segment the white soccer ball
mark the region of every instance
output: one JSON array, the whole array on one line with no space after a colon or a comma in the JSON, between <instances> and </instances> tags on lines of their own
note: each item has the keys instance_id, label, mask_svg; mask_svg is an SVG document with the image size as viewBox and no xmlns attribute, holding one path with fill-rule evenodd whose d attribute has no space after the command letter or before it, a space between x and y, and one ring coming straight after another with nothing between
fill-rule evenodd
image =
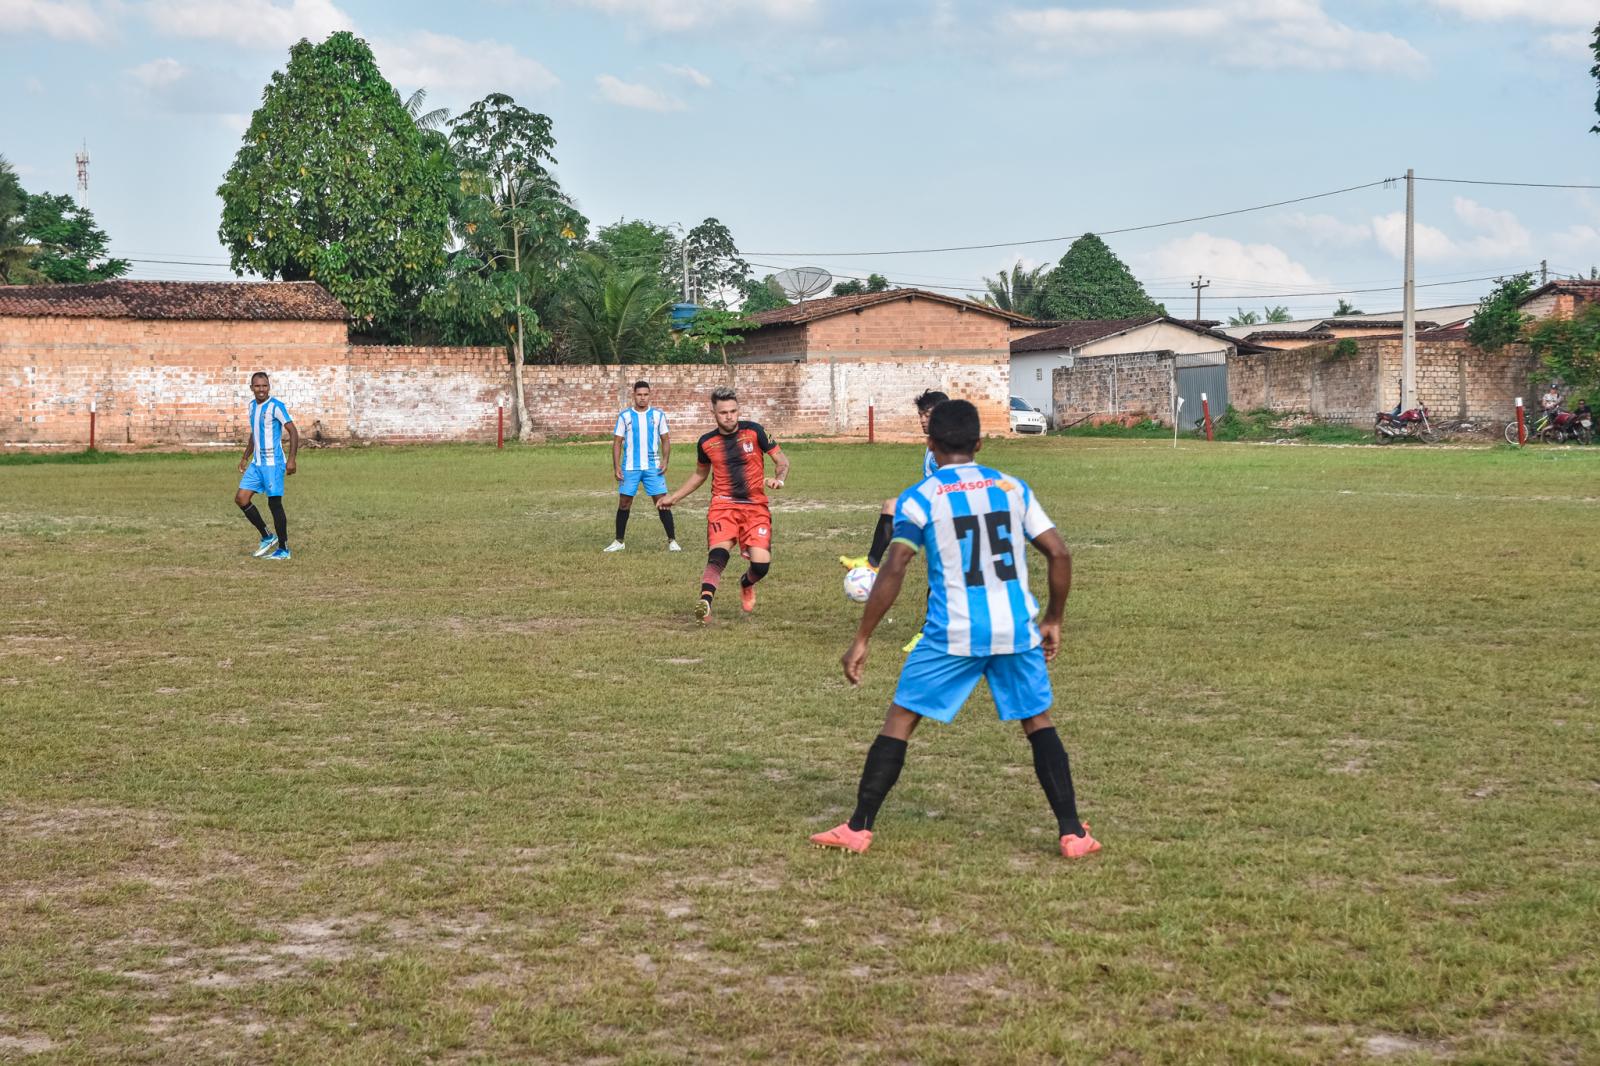
<instances>
[{"instance_id":1,"label":"white soccer ball","mask_svg":"<svg viewBox=\"0 0 1600 1066\"><path fill-rule=\"evenodd\" d=\"M850 600L857 603L863 603L868 599L876 579L876 571L868 567L857 567L849 571L844 577L843 584L845 596Z\"/></svg>"}]
</instances>

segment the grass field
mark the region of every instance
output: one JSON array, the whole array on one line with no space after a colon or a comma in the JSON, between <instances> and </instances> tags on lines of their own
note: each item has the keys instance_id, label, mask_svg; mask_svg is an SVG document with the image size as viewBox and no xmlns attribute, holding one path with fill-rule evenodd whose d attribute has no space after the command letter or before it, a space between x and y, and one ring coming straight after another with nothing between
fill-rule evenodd
<instances>
[{"instance_id":1,"label":"grass field","mask_svg":"<svg viewBox=\"0 0 1600 1066\"><path fill-rule=\"evenodd\" d=\"M846 688L836 665L859 611L840 596L837 554L861 552L879 500L910 479L920 448L799 444L777 520L777 559L755 616L692 624L705 495L679 510L686 553L667 556L653 515L636 516L625 554L604 557L613 501L604 446L309 452L290 486L292 563L253 561L229 455L152 457L94 464L0 465L0 1060L33 1062L1051 1062L1600 1061L1600 760L1594 567L1600 562L1600 451L1316 448L1054 439L996 443L983 456L1032 482L1076 554L1066 646L1054 669L1057 716L1102 854L1064 863L1021 735L977 699L953 726L921 729L866 857L813 851L805 835L841 820L920 609L912 593L876 643L863 689Z\"/></svg>"}]
</instances>

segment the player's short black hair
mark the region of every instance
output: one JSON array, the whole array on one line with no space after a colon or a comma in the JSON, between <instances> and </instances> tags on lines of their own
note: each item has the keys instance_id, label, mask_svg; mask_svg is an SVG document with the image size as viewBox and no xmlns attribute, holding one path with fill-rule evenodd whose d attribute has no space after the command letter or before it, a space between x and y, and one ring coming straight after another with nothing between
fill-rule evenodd
<instances>
[{"instance_id":1,"label":"player's short black hair","mask_svg":"<svg viewBox=\"0 0 1600 1066\"><path fill-rule=\"evenodd\" d=\"M641 388L645 388L647 389L651 388L650 383L645 380L641 379L633 383L632 390L637 390Z\"/></svg>"},{"instance_id":2,"label":"player's short black hair","mask_svg":"<svg viewBox=\"0 0 1600 1066\"><path fill-rule=\"evenodd\" d=\"M946 453L972 454L981 438L981 422L976 406L964 400L948 400L935 407L929 421L928 437Z\"/></svg>"},{"instance_id":3,"label":"player's short black hair","mask_svg":"<svg viewBox=\"0 0 1600 1066\"><path fill-rule=\"evenodd\" d=\"M919 413L927 413L939 405L949 400L948 395L941 391L929 389L917 396L914 402Z\"/></svg>"},{"instance_id":4,"label":"player's short black hair","mask_svg":"<svg viewBox=\"0 0 1600 1066\"><path fill-rule=\"evenodd\" d=\"M737 402L738 398L736 392L732 387L725 386L715 388L711 394L711 402L713 406L721 402L729 401L733 401Z\"/></svg>"},{"instance_id":5,"label":"player's short black hair","mask_svg":"<svg viewBox=\"0 0 1600 1066\"><path fill-rule=\"evenodd\" d=\"M252 374L250 379L251 385L258 378L267 379L270 383L270 377L265 371L257 371Z\"/></svg>"}]
</instances>

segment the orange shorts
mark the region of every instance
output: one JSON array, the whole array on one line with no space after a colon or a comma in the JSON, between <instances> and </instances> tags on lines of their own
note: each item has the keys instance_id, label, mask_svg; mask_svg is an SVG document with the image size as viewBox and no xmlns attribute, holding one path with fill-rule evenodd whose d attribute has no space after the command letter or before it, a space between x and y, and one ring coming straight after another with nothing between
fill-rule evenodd
<instances>
[{"instance_id":1,"label":"orange shorts","mask_svg":"<svg viewBox=\"0 0 1600 1066\"><path fill-rule=\"evenodd\" d=\"M743 548L771 549L772 529L770 510L766 506L749 504L732 504L724 502L713 502L707 517L707 541L709 545L733 541Z\"/></svg>"}]
</instances>

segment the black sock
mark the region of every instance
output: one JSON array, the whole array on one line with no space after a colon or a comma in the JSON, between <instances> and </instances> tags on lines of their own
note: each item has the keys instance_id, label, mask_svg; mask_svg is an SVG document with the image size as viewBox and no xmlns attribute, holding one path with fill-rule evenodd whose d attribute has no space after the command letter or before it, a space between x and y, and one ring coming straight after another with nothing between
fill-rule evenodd
<instances>
[{"instance_id":1,"label":"black sock","mask_svg":"<svg viewBox=\"0 0 1600 1066\"><path fill-rule=\"evenodd\" d=\"M709 602L713 599L719 584L723 570L731 558L731 553L726 549L719 548L711 550L708 554L708 562L702 577L701 598Z\"/></svg>"},{"instance_id":2,"label":"black sock","mask_svg":"<svg viewBox=\"0 0 1600 1066\"><path fill-rule=\"evenodd\" d=\"M1058 820L1059 834L1081 836L1085 832L1078 818L1068 756L1054 727L1048 727L1034 732L1028 736L1032 748L1036 775Z\"/></svg>"},{"instance_id":3,"label":"black sock","mask_svg":"<svg viewBox=\"0 0 1600 1066\"><path fill-rule=\"evenodd\" d=\"M906 741L879 734L870 747L858 788L857 807L848 822L849 828L857 831L871 829L879 809L898 778L905 760L907 749Z\"/></svg>"},{"instance_id":4,"label":"black sock","mask_svg":"<svg viewBox=\"0 0 1600 1066\"><path fill-rule=\"evenodd\" d=\"M871 547L867 556L869 566L876 568L880 563L891 542L894 522L893 516L880 514L875 530Z\"/></svg>"},{"instance_id":5,"label":"black sock","mask_svg":"<svg viewBox=\"0 0 1600 1066\"><path fill-rule=\"evenodd\" d=\"M766 576L770 568L770 563L764 562L759 563L752 561L746 573L741 577L740 584L744 587L752 586Z\"/></svg>"},{"instance_id":6,"label":"black sock","mask_svg":"<svg viewBox=\"0 0 1600 1066\"><path fill-rule=\"evenodd\" d=\"M288 550L287 531L287 519L282 503L282 496L268 496L269 509L272 515L276 534L278 541L278 549Z\"/></svg>"},{"instance_id":7,"label":"black sock","mask_svg":"<svg viewBox=\"0 0 1600 1066\"><path fill-rule=\"evenodd\" d=\"M261 537L265 538L268 534L266 525L253 501L241 507L242 513L258 531Z\"/></svg>"},{"instance_id":8,"label":"black sock","mask_svg":"<svg viewBox=\"0 0 1600 1066\"><path fill-rule=\"evenodd\" d=\"M625 537L625 530L628 523L630 513L629 509L618 508L616 512L615 521L615 540L620 543L624 541Z\"/></svg>"},{"instance_id":9,"label":"black sock","mask_svg":"<svg viewBox=\"0 0 1600 1066\"><path fill-rule=\"evenodd\" d=\"M671 509L666 509L658 510L658 514L669 541L675 541L675 522Z\"/></svg>"}]
</instances>

